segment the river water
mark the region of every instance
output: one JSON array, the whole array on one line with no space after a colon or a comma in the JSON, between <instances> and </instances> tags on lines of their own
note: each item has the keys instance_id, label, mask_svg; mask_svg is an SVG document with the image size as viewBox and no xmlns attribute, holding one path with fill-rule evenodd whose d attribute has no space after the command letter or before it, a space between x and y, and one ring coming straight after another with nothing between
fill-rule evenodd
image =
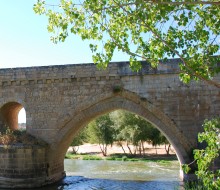
<instances>
[{"instance_id":1,"label":"river water","mask_svg":"<svg viewBox=\"0 0 220 190\"><path fill-rule=\"evenodd\" d=\"M56 184L45 187L39 189L46 190L149 190L175 190L179 189L180 185L179 172L179 165L178 161L162 162L134 162L126 161L128 162L118 161L109 161L99 160L97 161L93 160L89 161L85 160L75 160L65 159L65 169L67 177L60 182Z\"/></svg>"}]
</instances>

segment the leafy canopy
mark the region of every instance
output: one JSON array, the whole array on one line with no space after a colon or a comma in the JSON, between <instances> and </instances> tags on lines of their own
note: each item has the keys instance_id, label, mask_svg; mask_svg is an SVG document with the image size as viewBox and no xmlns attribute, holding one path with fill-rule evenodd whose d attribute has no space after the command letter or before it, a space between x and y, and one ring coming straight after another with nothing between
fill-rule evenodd
<instances>
[{"instance_id":1,"label":"leafy canopy","mask_svg":"<svg viewBox=\"0 0 220 190\"><path fill-rule=\"evenodd\" d=\"M195 149L194 152L194 158L196 161L198 168L199 169L195 172L198 177L202 182L203 186L209 189L215 190L219 189L220 183L220 170L219 168L215 168L215 161L220 158L220 117L210 120L205 120L203 125L204 129L204 132L200 133L199 132L198 139L199 143L206 142L206 146L207 145L205 149ZM188 165L183 165L184 172L187 173L190 171L190 164Z\"/></svg>"},{"instance_id":2,"label":"leafy canopy","mask_svg":"<svg viewBox=\"0 0 220 190\"><path fill-rule=\"evenodd\" d=\"M180 66L181 71L180 75L180 79L185 82L192 80L203 80L220 88L220 83L213 80L213 76L220 72L220 68L216 65L219 61L219 57L213 55L218 55L220 50L219 44L220 40L219 30L220 26L220 2L215 0L205 1L180 0L174 1L168 0L164 1L160 0L77 0L73 1L69 0L60 0L60 5L49 5L44 0L39 0L34 6L35 13L40 14L45 14L48 18L48 30L52 35L51 40L55 43L60 42L64 42L70 33L81 36L82 40L93 40L89 47L93 53L93 61L100 68L106 68L108 64L112 59L114 51L117 50L127 53L130 57L130 65L131 69L136 70L142 69L139 60L146 60L155 66L162 60L173 57L179 57L181 61Z\"/></svg>"},{"instance_id":3,"label":"leafy canopy","mask_svg":"<svg viewBox=\"0 0 220 190\"><path fill-rule=\"evenodd\" d=\"M209 189L219 189L220 185L220 169L214 170L210 170L214 164L216 158L220 159L220 118L216 118L216 119L209 120L205 120L204 125L203 124L205 132L199 134L198 137L198 141L201 142L205 141L207 143L207 147L205 149L199 150L194 150L194 157L197 161L198 167L198 171L196 171L196 175L202 180L205 186Z\"/></svg>"},{"instance_id":4,"label":"leafy canopy","mask_svg":"<svg viewBox=\"0 0 220 190\"><path fill-rule=\"evenodd\" d=\"M139 141L147 142L151 142L153 146L157 145L158 144L163 144L165 140L162 143L161 139L162 135L158 129L157 129L151 124L141 117L135 114L126 111L120 110L119 110L112 112L110 115L110 117L114 123L114 127L116 131L116 140L122 141L126 141L131 143L135 146L136 146L141 142Z\"/></svg>"},{"instance_id":5,"label":"leafy canopy","mask_svg":"<svg viewBox=\"0 0 220 190\"><path fill-rule=\"evenodd\" d=\"M107 149L108 145L111 145L114 141L114 133L115 131L113 127L114 124L112 120L110 119L109 114L106 114L99 117L95 120L88 124L88 130L90 141L93 143L98 143L104 157L105 156L107 155Z\"/></svg>"}]
</instances>

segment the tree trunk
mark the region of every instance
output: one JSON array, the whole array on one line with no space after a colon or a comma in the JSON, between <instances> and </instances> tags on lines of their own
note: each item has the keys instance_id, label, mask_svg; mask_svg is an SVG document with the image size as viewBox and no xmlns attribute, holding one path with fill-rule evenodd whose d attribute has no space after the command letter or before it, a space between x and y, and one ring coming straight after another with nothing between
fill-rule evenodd
<instances>
[{"instance_id":1,"label":"tree trunk","mask_svg":"<svg viewBox=\"0 0 220 190\"><path fill-rule=\"evenodd\" d=\"M107 146L106 144L104 151L105 149L105 156L107 156Z\"/></svg>"},{"instance_id":2,"label":"tree trunk","mask_svg":"<svg viewBox=\"0 0 220 190\"><path fill-rule=\"evenodd\" d=\"M133 155L133 154L128 144L128 141L127 143L127 148L128 148L131 155Z\"/></svg>"},{"instance_id":3,"label":"tree trunk","mask_svg":"<svg viewBox=\"0 0 220 190\"><path fill-rule=\"evenodd\" d=\"M145 152L144 141L141 141L142 149L143 155L145 155Z\"/></svg>"},{"instance_id":4,"label":"tree trunk","mask_svg":"<svg viewBox=\"0 0 220 190\"><path fill-rule=\"evenodd\" d=\"M121 142L118 142L122 149L124 153L125 155L126 153L126 152Z\"/></svg>"},{"instance_id":5,"label":"tree trunk","mask_svg":"<svg viewBox=\"0 0 220 190\"><path fill-rule=\"evenodd\" d=\"M138 143L139 154L142 155L142 149L141 142Z\"/></svg>"},{"instance_id":6,"label":"tree trunk","mask_svg":"<svg viewBox=\"0 0 220 190\"><path fill-rule=\"evenodd\" d=\"M105 149L104 145L105 147L104 143L102 148L100 143L99 145L100 149L104 157L105 155L106 157L107 150L107 146Z\"/></svg>"},{"instance_id":7,"label":"tree trunk","mask_svg":"<svg viewBox=\"0 0 220 190\"><path fill-rule=\"evenodd\" d=\"M171 143L170 145L169 143L167 148L165 143L165 149L168 156L169 154L169 150L170 152Z\"/></svg>"},{"instance_id":8,"label":"tree trunk","mask_svg":"<svg viewBox=\"0 0 220 190\"><path fill-rule=\"evenodd\" d=\"M133 154L135 154L136 156L137 152L137 146L136 146L134 147L133 148Z\"/></svg>"},{"instance_id":9,"label":"tree trunk","mask_svg":"<svg viewBox=\"0 0 220 190\"><path fill-rule=\"evenodd\" d=\"M75 154L78 152L79 148L79 146L77 146L77 149L74 145L72 148L72 153Z\"/></svg>"}]
</instances>

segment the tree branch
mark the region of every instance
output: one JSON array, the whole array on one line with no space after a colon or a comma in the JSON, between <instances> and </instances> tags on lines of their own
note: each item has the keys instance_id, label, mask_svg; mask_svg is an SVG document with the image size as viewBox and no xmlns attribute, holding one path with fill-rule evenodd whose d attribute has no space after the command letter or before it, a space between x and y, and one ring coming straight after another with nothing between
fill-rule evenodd
<instances>
[{"instance_id":1,"label":"tree branch","mask_svg":"<svg viewBox=\"0 0 220 190\"><path fill-rule=\"evenodd\" d=\"M192 72L194 76L198 77L199 79L208 83L208 84L216 86L218 88L220 88L220 83L217 82L212 80L209 80L196 73L187 63L183 57L178 51L171 47L169 43L162 38L161 38L159 34L153 30L150 26L146 25L145 25L138 23L138 24L143 26L147 28L148 28L148 30L152 32L156 37L157 38L166 46L172 51L180 58L182 62L186 67L188 69ZM124 7L119 4L116 5L120 6L127 14L131 14L126 10L124 8ZM147 58L143 57L143 58L147 60ZM130 55L134 55L134 53L130 52L133 53ZM114 2L116 3L115 0ZM136 22L135 24L137 24Z\"/></svg>"},{"instance_id":2,"label":"tree branch","mask_svg":"<svg viewBox=\"0 0 220 190\"><path fill-rule=\"evenodd\" d=\"M189 2L191 1L187 2L168 2L153 0L143 0L143 2L150 4L167 5L172 5L176 6L183 5L215 5L220 6L220 1L216 1L212 2L208 1L201 1ZM138 2L134 2L132 3L128 3L120 4L120 8L121 7L136 5L136 6L139 5L143 4ZM108 10L106 9L116 8L119 6L117 5L113 6L104 7L102 10ZM99 9L95 10L97 11L101 10Z\"/></svg>"},{"instance_id":3,"label":"tree branch","mask_svg":"<svg viewBox=\"0 0 220 190\"><path fill-rule=\"evenodd\" d=\"M207 1L193 1L195 2L191 1L178 2L174 1L169 1L165 2L167 1L150 0L143 0L144 2L153 4L157 4L172 5L202 5L200 4L205 5L220 5L220 1L213 1L215 2Z\"/></svg>"}]
</instances>

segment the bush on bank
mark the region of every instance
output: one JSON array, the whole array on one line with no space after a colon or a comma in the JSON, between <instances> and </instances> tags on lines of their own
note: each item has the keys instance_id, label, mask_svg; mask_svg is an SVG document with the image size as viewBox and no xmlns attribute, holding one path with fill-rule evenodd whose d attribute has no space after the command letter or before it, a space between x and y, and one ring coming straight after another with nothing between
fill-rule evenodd
<instances>
[{"instance_id":1,"label":"bush on bank","mask_svg":"<svg viewBox=\"0 0 220 190\"><path fill-rule=\"evenodd\" d=\"M29 145L45 145L46 143L39 140L29 134L27 134L25 130L16 130L14 131L10 129L8 127L6 128L1 129L0 134L0 145L16 145L20 144Z\"/></svg>"}]
</instances>

